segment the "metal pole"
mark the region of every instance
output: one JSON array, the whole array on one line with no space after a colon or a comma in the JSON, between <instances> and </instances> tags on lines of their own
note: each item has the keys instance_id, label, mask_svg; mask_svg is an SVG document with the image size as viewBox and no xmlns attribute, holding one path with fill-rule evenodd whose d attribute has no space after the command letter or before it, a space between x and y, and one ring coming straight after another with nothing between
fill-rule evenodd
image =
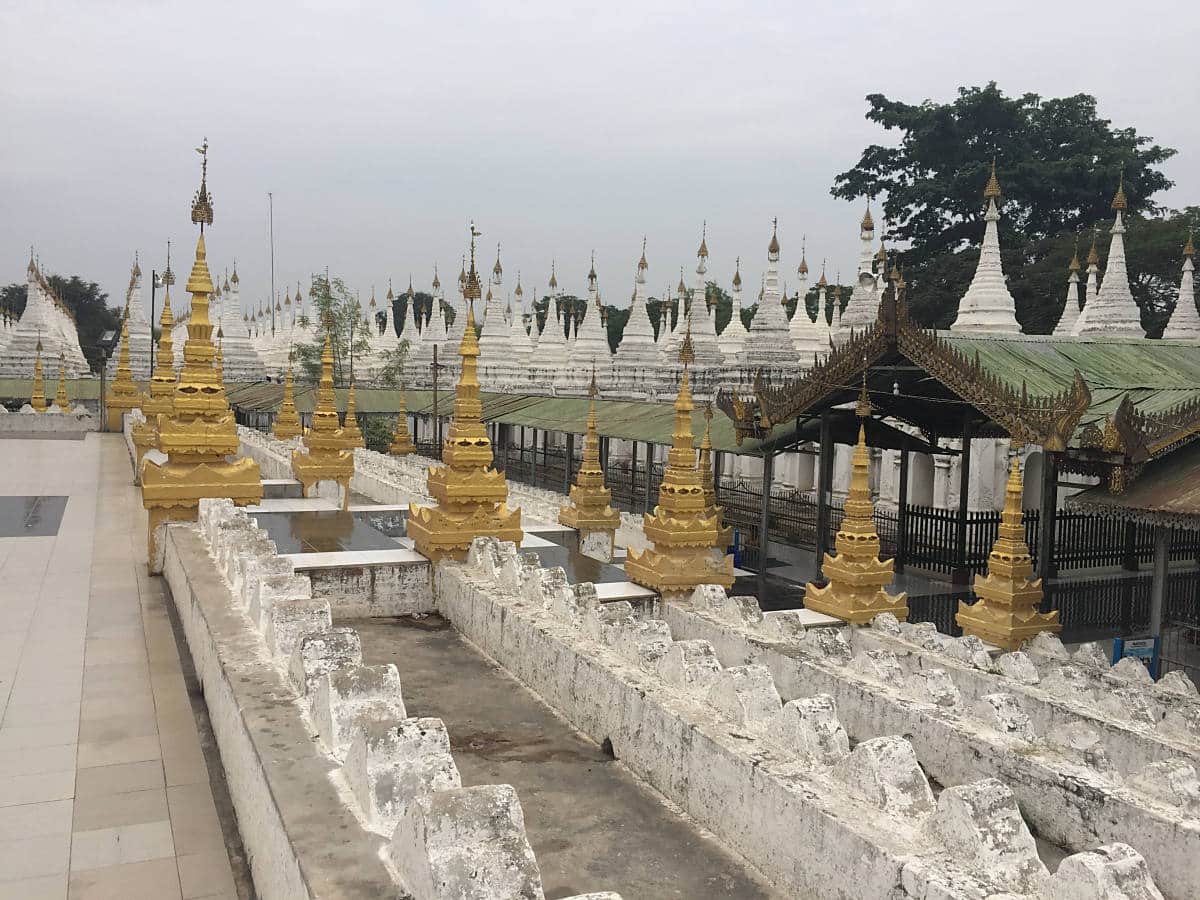
<instances>
[{"instance_id":1,"label":"metal pole","mask_svg":"<svg viewBox=\"0 0 1200 900\"><path fill-rule=\"evenodd\" d=\"M153 333L155 317L155 304L156 292L158 281L158 275L156 271L152 269L152 298L150 324L151 329L150 358L150 372L152 377L154 370L155 341L153 339Z\"/></svg>"},{"instance_id":2,"label":"metal pole","mask_svg":"<svg viewBox=\"0 0 1200 900\"><path fill-rule=\"evenodd\" d=\"M654 445L647 440L646 445L644 482L645 488L644 511L648 513L654 508L651 497L652 489L653 459Z\"/></svg>"},{"instance_id":3,"label":"metal pole","mask_svg":"<svg viewBox=\"0 0 1200 900\"><path fill-rule=\"evenodd\" d=\"M436 343L433 348L432 375L433 397L433 408L435 453L438 459L442 459L441 446L441 423L439 413L439 379L438 348Z\"/></svg>"},{"instance_id":4,"label":"metal pole","mask_svg":"<svg viewBox=\"0 0 1200 900\"><path fill-rule=\"evenodd\" d=\"M1058 457L1055 453L1043 451L1042 482L1038 542L1038 573L1044 582L1057 576L1054 555L1056 543L1057 484Z\"/></svg>"},{"instance_id":5,"label":"metal pole","mask_svg":"<svg viewBox=\"0 0 1200 900\"><path fill-rule=\"evenodd\" d=\"M563 491L564 495L569 495L570 489L572 471L574 452L574 439L575 437L573 433L566 433L566 447L563 482Z\"/></svg>"},{"instance_id":6,"label":"metal pole","mask_svg":"<svg viewBox=\"0 0 1200 900\"><path fill-rule=\"evenodd\" d=\"M274 248L273 227L273 196L271 192L268 192L269 208L269 223L270 257L271 293L272 301L270 305L271 309L271 321L272 335L275 335L275 300L276 296L275 281Z\"/></svg>"},{"instance_id":7,"label":"metal pole","mask_svg":"<svg viewBox=\"0 0 1200 900\"><path fill-rule=\"evenodd\" d=\"M1167 583L1171 530L1163 525L1155 525L1154 530L1154 557L1149 616L1149 633L1153 636L1161 635Z\"/></svg>"},{"instance_id":8,"label":"metal pole","mask_svg":"<svg viewBox=\"0 0 1200 900\"><path fill-rule=\"evenodd\" d=\"M905 559L905 546L907 541L908 509L909 453L901 449L900 466L900 479L897 518L897 532L896 551L894 559L894 571L899 573L904 571Z\"/></svg>"},{"instance_id":9,"label":"metal pole","mask_svg":"<svg viewBox=\"0 0 1200 900\"><path fill-rule=\"evenodd\" d=\"M763 459L763 479L762 500L759 523L759 550L758 583L759 597L765 596L765 580L768 558L769 524L771 489L773 478L774 454L773 450L767 450Z\"/></svg>"},{"instance_id":10,"label":"metal pole","mask_svg":"<svg viewBox=\"0 0 1200 900\"><path fill-rule=\"evenodd\" d=\"M968 508L971 456L971 437L972 431L970 419L964 416L962 427L959 490L960 494L956 520L955 550L953 584L968 584L970 580L970 573L966 567Z\"/></svg>"}]
</instances>

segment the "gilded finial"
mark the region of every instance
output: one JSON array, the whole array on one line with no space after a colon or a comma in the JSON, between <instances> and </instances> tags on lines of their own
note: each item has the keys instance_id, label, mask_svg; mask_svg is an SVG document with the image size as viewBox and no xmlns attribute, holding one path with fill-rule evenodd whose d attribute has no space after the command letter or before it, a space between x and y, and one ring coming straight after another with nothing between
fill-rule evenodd
<instances>
[{"instance_id":1,"label":"gilded finial","mask_svg":"<svg viewBox=\"0 0 1200 900\"><path fill-rule=\"evenodd\" d=\"M556 274L556 262L552 257L552 272L549 280L548 285L552 292L557 289L558 285Z\"/></svg>"},{"instance_id":2,"label":"gilded finial","mask_svg":"<svg viewBox=\"0 0 1200 900\"><path fill-rule=\"evenodd\" d=\"M493 268L493 275L498 277L502 275L502 269L500 259L500 254L501 246L500 242L497 242L497 255L495 264Z\"/></svg>"},{"instance_id":3,"label":"gilded finial","mask_svg":"<svg viewBox=\"0 0 1200 900\"><path fill-rule=\"evenodd\" d=\"M436 262L434 265L434 275L432 283L432 286L435 292L440 288L440 283L438 275L438 268Z\"/></svg>"},{"instance_id":4,"label":"gilded finial","mask_svg":"<svg viewBox=\"0 0 1200 900\"><path fill-rule=\"evenodd\" d=\"M1001 191L996 172L996 163L994 155L991 165L990 175L985 187L983 195L985 200L993 200L999 202L1001 195Z\"/></svg>"},{"instance_id":5,"label":"gilded finial","mask_svg":"<svg viewBox=\"0 0 1200 900\"><path fill-rule=\"evenodd\" d=\"M1093 240L1087 258L1087 262L1089 266L1098 265L1099 261L1099 257L1097 247L1098 231L1098 227L1094 226L1093 231Z\"/></svg>"},{"instance_id":6,"label":"gilded finial","mask_svg":"<svg viewBox=\"0 0 1200 900\"><path fill-rule=\"evenodd\" d=\"M594 262L594 250L591 251L591 262L589 272L587 278L590 283L594 283L597 279Z\"/></svg>"},{"instance_id":7,"label":"gilded finial","mask_svg":"<svg viewBox=\"0 0 1200 900\"><path fill-rule=\"evenodd\" d=\"M1195 250L1193 242L1193 233L1191 228L1189 226L1188 239L1183 250L1184 257L1193 257L1195 253Z\"/></svg>"},{"instance_id":8,"label":"gilded finial","mask_svg":"<svg viewBox=\"0 0 1200 900\"><path fill-rule=\"evenodd\" d=\"M468 302L481 298L481 289L475 265L475 238L481 236L483 232L477 231L473 221L470 224L470 266L465 278L463 295Z\"/></svg>"},{"instance_id":9,"label":"gilded finial","mask_svg":"<svg viewBox=\"0 0 1200 900\"><path fill-rule=\"evenodd\" d=\"M194 196L191 211L191 221L201 226L201 234L203 234L204 226L213 224L213 207L212 198L206 184L208 142L205 136L202 146L195 149L202 157L202 179L201 184Z\"/></svg>"},{"instance_id":10,"label":"gilded finial","mask_svg":"<svg viewBox=\"0 0 1200 900\"><path fill-rule=\"evenodd\" d=\"M706 220L702 220L702 240L697 254L698 258L707 259L709 255L709 252L706 243Z\"/></svg>"},{"instance_id":11,"label":"gilded finial","mask_svg":"<svg viewBox=\"0 0 1200 900\"><path fill-rule=\"evenodd\" d=\"M647 270L648 266L645 255L647 239L644 234L641 255L638 265L638 269L641 271Z\"/></svg>"},{"instance_id":12,"label":"gilded finial","mask_svg":"<svg viewBox=\"0 0 1200 900\"><path fill-rule=\"evenodd\" d=\"M686 370L689 365L694 362L695 356L690 327L690 317L687 321L684 338L680 345L679 354L679 360Z\"/></svg>"},{"instance_id":13,"label":"gilded finial","mask_svg":"<svg viewBox=\"0 0 1200 900\"><path fill-rule=\"evenodd\" d=\"M874 224L870 209L870 200L868 199L864 215L861 221L861 231L865 232L874 230Z\"/></svg>"},{"instance_id":14,"label":"gilded finial","mask_svg":"<svg viewBox=\"0 0 1200 900\"><path fill-rule=\"evenodd\" d=\"M1076 233L1075 237L1073 255L1069 264L1069 271L1074 272L1078 272L1080 269L1080 263L1078 253L1079 236Z\"/></svg>"},{"instance_id":15,"label":"gilded finial","mask_svg":"<svg viewBox=\"0 0 1200 900\"><path fill-rule=\"evenodd\" d=\"M864 419L870 416L872 409L869 399L866 376L866 372L864 371L862 379L861 389L859 398L857 402L855 411L857 416Z\"/></svg>"},{"instance_id":16,"label":"gilded finial","mask_svg":"<svg viewBox=\"0 0 1200 900\"><path fill-rule=\"evenodd\" d=\"M827 260L823 259L822 264L821 276L818 282L818 287L827 287L828 285L826 274L826 264Z\"/></svg>"},{"instance_id":17,"label":"gilded finial","mask_svg":"<svg viewBox=\"0 0 1200 900\"><path fill-rule=\"evenodd\" d=\"M175 283L175 277L171 267L170 260L171 240L166 241L167 248L166 257L166 266L164 271L160 277L161 282L164 287L168 287Z\"/></svg>"},{"instance_id":18,"label":"gilded finial","mask_svg":"<svg viewBox=\"0 0 1200 900\"><path fill-rule=\"evenodd\" d=\"M1127 209L1127 202L1124 190L1124 163L1121 167L1119 186L1111 204L1111 208L1115 211L1123 211Z\"/></svg>"},{"instance_id":19,"label":"gilded finial","mask_svg":"<svg viewBox=\"0 0 1200 900\"><path fill-rule=\"evenodd\" d=\"M772 238L769 244L768 250L768 254L777 256L780 251L780 246L777 237L777 217L773 217L773 229Z\"/></svg>"},{"instance_id":20,"label":"gilded finial","mask_svg":"<svg viewBox=\"0 0 1200 900\"><path fill-rule=\"evenodd\" d=\"M735 274L733 278L733 282L734 287L740 289L742 282L740 274L740 256L735 258Z\"/></svg>"}]
</instances>

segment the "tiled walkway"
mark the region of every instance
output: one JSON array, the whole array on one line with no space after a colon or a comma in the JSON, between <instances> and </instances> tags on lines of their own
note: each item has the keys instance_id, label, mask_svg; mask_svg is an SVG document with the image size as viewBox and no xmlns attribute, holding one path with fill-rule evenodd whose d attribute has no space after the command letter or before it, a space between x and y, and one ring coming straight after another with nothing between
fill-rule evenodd
<instances>
[{"instance_id":1,"label":"tiled walkway","mask_svg":"<svg viewBox=\"0 0 1200 900\"><path fill-rule=\"evenodd\" d=\"M89 435L85 441L0 440L0 495L69 495L57 536L0 538L0 900L135 898L236 898L237 894L168 615L162 580L146 574L144 520L123 440L119 435Z\"/></svg>"}]
</instances>

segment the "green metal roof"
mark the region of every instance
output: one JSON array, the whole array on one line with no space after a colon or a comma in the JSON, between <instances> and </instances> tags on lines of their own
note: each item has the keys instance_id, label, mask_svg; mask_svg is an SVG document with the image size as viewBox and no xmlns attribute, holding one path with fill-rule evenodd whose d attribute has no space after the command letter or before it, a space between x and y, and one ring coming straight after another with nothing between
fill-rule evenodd
<instances>
[{"instance_id":1,"label":"green metal roof","mask_svg":"<svg viewBox=\"0 0 1200 900\"><path fill-rule=\"evenodd\" d=\"M483 420L552 431L581 434L585 432L590 400L586 398L566 398L481 392ZM602 436L670 445L674 422L673 404L631 401L597 400L597 428ZM282 401L283 385L258 382L252 385L230 386L227 391L231 405L243 411L274 412ZM357 415L394 414L398 411L398 392L390 389L356 388L356 411ZM716 412L712 420L712 442L714 450L742 454L755 454L759 447L758 441L747 440L739 447L735 440L733 422ZM432 415L433 393L428 390L406 390L406 406L411 414ZM299 413L311 413L316 405L316 386L296 385L293 399ZM706 424L702 406L692 412L692 428L698 445ZM439 391L439 413L448 417L453 411L453 390ZM339 412L345 410L347 390L339 388L335 390Z\"/></svg>"},{"instance_id":2,"label":"green metal roof","mask_svg":"<svg viewBox=\"0 0 1200 900\"><path fill-rule=\"evenodd\" d=\"M0 378L0 402L14 400L28 400L32 392L33 378ZM100 380L96 378L67 379L67 389L69 397L73 400L97 400L100 394ZM49 397L52 397L57 386L57 369L52 376L48 374L44 376L44 389Z\"/></svg>"},{"instance_id":3,"label":"green metal roof","mask_svg":"<svg viewBox=\"0 0 1200 900\"><path fill-rule=\"evenodd\" d=\"M1030 394L1047 396L1060 393L1070 382L1076 369L1081 373L1092 394L1092 403L1079 422L1078 429L1095 422L1114 412L1126 393L1141 413L1160 413L1200 396L1200 342L1151 340L1143 338L1058 337L1039 335L971 335L939 331L939 337L970 358L977 353L984 368L1017 388L1024 382Z\"/></svg>"}]
</instances>

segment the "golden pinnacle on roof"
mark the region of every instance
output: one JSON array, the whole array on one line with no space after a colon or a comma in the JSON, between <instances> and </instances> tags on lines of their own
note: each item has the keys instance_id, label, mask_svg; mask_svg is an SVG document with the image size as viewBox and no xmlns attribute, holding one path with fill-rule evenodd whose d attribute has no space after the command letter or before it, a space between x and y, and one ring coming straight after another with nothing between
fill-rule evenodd
<instances>
[{"instance_id":1,"label":"golden pinnacle on roof","mask_svg":"<svg viewBox=\"0 0 1200 900\"><path fill-rule=\"evenodd\" d=\"M365 440L356 416L355 382L352 378L348 391L346 412L343 430L344 446L351 451L354 447L365 448Z\"/></svg>"},{"instance_id":2,"label":"golden pinnacle on roof","mask_svg":"<svg viewBox=\"0 0 1200 900\"><path fill-rule=\"evenodd\" d=\"M36 413L45 413L47 406L44 390L43 375L41 356L43 348L39 335L36 351L33 383L30 404Z\"/></svg>"},{"instance_id":3,"label":"golden pinnacle on roof","mask_svg":"<svg viewBox=\"0 0 1200 900\"><path fill-rule=\"evenodd\" d=\"M589 284L594 285L597 279L594 262L594 249L591 253L591 262L589 271L587 277Z\"/></svg>"},{"instance_id":4,"label":"golden pinnacle on roof","mask_svg":"<svg viewBox=\"0 0 1200 900\"><path fill-rule=\"evenodd\" d=\"M1183 249L1183 255L1186 257L1194 257L1195 252L1192 229L1189 228L1187 241Z\"/></svg>"},{"instance_id":5,"label":"golden pinnacle on roof","mask_svg":"<svg viewBox=\"0 0 1200 900\"><path fill-rule=\"evenodd\" d=\"M809 267L806 260L806 235L802 235L802 257L797 271L799 275L803 277L809 275Z\"/></svg>"},{"instance_id":6,"label":"golden pinnacle on roof","mask_svg":"<svg viewBox=\"0 0 1200 900\"><path fill-rule=\"evenodd\" d=\"M680 271L680 278L676 290L678 296L682 297L686 295L686 287L683 275L683 269L681 266Z\"/></svg>"},{"instance_id":7,"label":"golden pinnacle on roof","mask_svg":"<svg viewBox=\"0 0 1200 900\"><path fill-rule=\"evenodd\" d=\"M304 436L304 453L299 448L292 453L292 465L296 478L301 481L305 496L311 496L321 481L336 482L341 490L343 508L347 508L349 499L349 483L354 471L354 454L346 449L346 439L339 422L333 378L334 359L332 350L331 331L327 326L321 360L321 373L318 385L318 403L311 417L311 426Z\"/></svg>"},{"instance_id":8,"label":"golden pinnacle on roof","mask_svg":"<svg viewBox=\"0 0 1200 900\"><path fill-rule=\"evenodd\" d=\"M496 261L493 268L493 275L497 277L501 277L503 272L500 259L501 244L498 241L497 246L497 254Z\"/></svg>"},{"instance_id":9,"label":"golden pinnacle on roof","mask_svg":"<svg viewBox=\"0 0 1200 900\"><path fill-rule=\"evenodd\" d=\"M416 452L417 448L412 440L408 426L405 389L402 382L398 390L398 416L393 430L392 439L387 451L389 455L407 455Z\"/></svg>"},{"instance_id":10,"label":"golden pinnacle on roof","mask_svg":"<svg viewBox=\"0 0 1200 900\"><path fill-rule=\"evenodd\" d=\"M470 225L470 267L463 281L463 296L469 302L481 298L481 287L475 265L475 238L483 234L476 230L473 221Z\"/></svg>"},{"instance_id":11,"label":"golden pinnacle on roof","mask_svg":"<svg viewBox=\"0 0 1200 900\"><path fill-rule=\"evenodd\" d=\"M105 399L105 405L107 412L107 427L109 431L119 432L123 430L123 414L141 405L141 398L133 378L130 360L128 318L129 314L129 301L127 297L126 309L123 316L116 378L111 383Z\"/></svg>"},{"instance_id":12,"label":"golden pinnacle on roof","mask_svg":"<svg viewBox=\"0 0 1200 900\"><path fill-rule=\"evenodd\" d=\"M740 256L735 258L735 274L733 277L732 283L735 288L740 288L742 284L742 281L740 273Z\"/></svg>"},{"instance_id":13,"label":"golden pinnacle on roof","mask_svg":"<svg viewBox=\"0 0 1200 900\"><path fill-rule=\"evenodd\" d=\"M637 268L641 271L645 271L648 267L646 259L646 247L647 239L645 235L643 239L641 256L639 260Z\"/></svg>"},{"instance_id":14,"label":"golden pinnacle on roof","mask_svg":"<svg viewBox=\"0 0 1200 900\"><path fill-rule=\"evenodd\" d=\"M230 281L235 285L239 284L240 280L237 271L237 262L235 257L233 267L233 272Z\"/></svg>"},{"instance_id":15,"label":"golden pinnacle on roof","mask_svg":"<svg viewBox=\"0 0 1200 900\"><path fill-rule=\"evenodd\" d=\"M388 285L388 289L386 297L389 306L391 305L395 298L394 292L393 291L392 280L389 276ZM410 287L411 285L411 275L410 277Z\"/></svg>"},{"instance_id":16,"label":"golden pinnacle on roof","mask_svg":"<svg viewBox=\"0 0 1200 900\"><path fill-rule=\"evenodd\" d=\"M994 200L999 202L1001 195L1001 189L996 172L996 162L994 156L991 163L991 168L989 177L984 189L983 196L985 200Z\"/></svg>"},{"instance_id":17,"label":"golden pinnacle on roof","mask_svg":"<svg viewBox=\"0 0 1200 900\"><path fill-rule=\"evenodd\" d=\"M777 237L777 217L773 219L773 231L771 240L769 244L768 251L769 257L773 255L777 259L780 251L780 246Z\"/></svg>"},{"instance_id":18,"label":"golden pinnacle on roof","mask_svg":"<svg viewBox=\"0 0 1200 900\"><path fill-rule=\"evenodd\" d=\"M822 260L822 266L821 275L817 285L820 287L827 287L828 285L826 274L826 260Z\"/></svg>"},{"instance_id":19,"label":"golden pinnacle on roof","mask_svg":"<svg viewBox=\"0 0 1200 900\"><path fill-rule=\"evenodd\" d=\"M709 253L706 242L706 219L702 223L702 240L697 253L697 257L703 259L708 259Z\"/></svg>"},{"instance_id":20,"label":"golden pinnacle on roof","mask_svg":"<svg viewBox=\"0 0 1200 900\"><path fill-rule=\"evenodd\" d=\"M588 393L591 399L582 458L575 482L570 488L569 503L561 507L558 522L578 530L580 553L607 562L612 562L615 533L620 524L620 514L610 506L611 492L606 488L603 469L600 464L600 442L597 423L596 404L598 391L594 367Z\"/></svg>"},{"instance_id":21,"label":"golden pinnacle on roof","mask_svg":"<svg viewBox=\"0 0 1200 900\"><path fill-rule=\"evenodd\" d=\"M1112 209L1119 212L1127 209L1127 201L1124 189L1124 165L1122 165L1121 170L1119 186L1111 204Z\"/></svg>"},{"instance_id":22,"label":"golden pinnacle on roof","mask_svg":"<svg viewBox=\"0 0 1200 900\"><path fill-rule=\"evenodd\" d=\"M514 293L518 298L522 298L524 294L521 282L521 274L519 269L517 275L517 281Z\"/></svg>"},{"instance_id":23,"label":"golden pinnacle on roof","mask_svg":"<svg viewBox=\"0 0 1200 900\"><path fill-rule=\"evenodd\" d=\"M887 255L885 247L881 239L880 247L876 254L876 260L882 263L886 264Z\"/></svg>"},{"instance_id":24,"label":"golden pinnacle on roof","mask_svg":"<svg viewBox=\"0 0 1200 900\"><path fill-rule=\"evenodd\" d=\"M294 380L291 353L289 352L288 368L285 377L283 400L273 423L273 435L277 440L286 441L300 436L303 431L302 425L294 401Z\"/></svg>"},{"instance_id":25,"label":"golden pinnacle on roof","mask_svg":"<svg viewBox=\"0 0 1200 900\"><path fill-rule=\"evenodd\" d=\"M64 413L69 411L70 403L66 387L65 364L65 354L60 351L60 367L57 388L54 401L54 404Z\"/></svg>"},{"instance_id":26,"label":"golden pinnacle on roof","mask_svg":"<svg viewBox=\"0 0 1200 900\"><path fill-rule=\"evenodd\" d=\"M438 270L436 262L434 268L434 274L432 283L432 287L435 292L440 288L440 281L438 275Z\"/></svg>"},{"instance_id":27,"label":"golden pinnacle on roof","mask_svg":"<svg viewBox=\"0 0 1200 900\"><path fill-rule=\"evenodd\" d=\"M548 286L552 294L557 289L558 285L556 274L556 262L552 258L552 270L548 285Z\"/></svg>"},{"instance_id":28,"label":"golden pinnacle on roof","mask_svg":"<svg viewBox=\"0 0 1200 900\"><path fill-rule=\"evenodd\" d=\"M1072 257L1069 263L1069 272L1078 272L1080 269L1080 263L1078 255L1078 234L1076 234L1074 242L1074 248Z\"/></svg>"},{"instance_id":29,"label":"golden pinnacle on roof","mask_svg":"<svg viewBox=\"0 0 1200 900\"><path fill-rule=\"evenodd\" d=\"M989 556L987 574L975 576L976 603L969 605L961 602L955 619L965 632L1009 651L1018 649L1024 641L1043 631L1057 632L1062 630L1058 610L1044 614L1037 611L1043 597L1041 579L1032 579L1033 563L1025 538L1023 521L1022 482L1019 453L1014 452L1005 491L1006 497L998 537Z\"/></svg>"},{"instance_id":30,"label":"golden pinnacle on roof","mask_svg":"<svg viewBox=\"0 0 1200 900\"><path fill-rule=\"evenodd\" d=\"M868 201L860 226L861 231L865 232L874 230L874 224L870 209L870 201Z\"/></svg>"}]
</instances>

